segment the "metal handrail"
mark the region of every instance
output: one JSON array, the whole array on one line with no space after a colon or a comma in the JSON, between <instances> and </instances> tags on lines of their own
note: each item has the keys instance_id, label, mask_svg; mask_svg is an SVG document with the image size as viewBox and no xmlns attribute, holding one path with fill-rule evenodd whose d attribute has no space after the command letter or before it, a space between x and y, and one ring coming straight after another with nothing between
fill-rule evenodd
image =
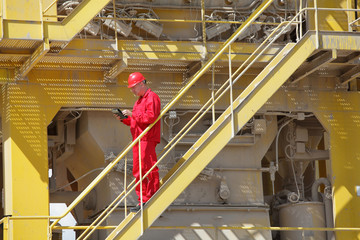
<instances>
[{"instance_id":1,"label":"metal handrail","mask_svg":"<svg viewBox=\"0 0 360 240\"><path fill-rule=\"evenodd\" d=\"M221 90L226 86L230 79L230 78L215 92L216 99L211 99L206 103L203 106L193 117L181 130L164 148L160 153L160 155L171 145L170 149L167 150L159 159L148 171L143 177L144 178L159 164L161 163L164 158L174 147L197 123L217 102L226 92L231 86L226 87L222 93ZM294 17L293 21L284 22L276 27L273 31L253 53L246 60L235 72L231 77L235 77L235 76L242 68L263 46L276 32L277 36L273 38L265 48L261 52L257 57L253 59L249 66L253 65L255 62L267 49L282 33L289 25L293 23L293 22L296 17ZM128 192L128 194L123 195L125 190L117 197L111 205L112 209L108 212L107 211L110 209L110 204L103 212L94 222L97 222L102 216L103 218L94 228L93 225L95 224L91 224L78 238L79 240L91 227L92 229L89 233L84 239L84 240L88 238L92 232L98 229L99 225L104 221L106 217L110 215L123 200L127 198L125 197L132 192L139 183L138 181ZM286 26L279 32L276 31L282 26L286 24ZM123 197L119 202L117 202L122 195ZM117 205L112 206L116 201ZM249 68L245 68L243 72L244 72ZM208 108L204 111L202 110L206 107ZM177 139L175 143L172 144L175 139ZM134 181L128 186L130 186L136 181ZM104 216L105 211L106 212L108 213ZM236 78L235 83L239 78ZM218 95L219 91L222 94ZM184 133L181 132L186 129ZM210 106L207 105L211 102ZM202 113L199 117L199 113ZM182 133L181 137L179 135ZM128 189L128 187L125 188Z\"/></svg>"},{"instance_id":2,"label":"metal handrail","mask_svg":"<svg viewBox=\"0 0 360 240\"><path fill-rule=\"evenodd\" d=\"M359 231L360 233L360 228L356 227L336 227L332 228L320 227L275 227L253 226L199 226L150 226L149 229L207 229L230 230L260 230L283 231ZM91 226L55 226L54 229L68 230L72 229L77 230L83 230ZM102 230L114 229L118 226L102 226L97 229Z\"/></svg>"},{"instance_id":3,"label":"metal handrail","mask_svg":"<svg viewBox=\"0 0 360 240\"><path fill-rule=\"evenodd\" d=\"M209 60L207 62L203 68L198 72L194 76L188 84L180 90L179 94L168 103L164 108L156 121L147 128L140 136L127 146L127 148L111 163L107 166L113 166L122 159L124 154L125 154L134 146L136 141L141 139L142 136L166 113L201 76L215 61L224 51L237 37L241 32L244 28L240 29L240 27L233 35L232 37L225 42L221 49L217 51L213 57ZM263 43L265 43L283 24L287 23L287 26L280 31L279 35L291 24L293 23L300 13L304 11L311 10L324 10L319 8L315 9L311 8L304 8L294 17L292 21L288 22L283 22L273 31ZM163 158L172 148L164 154L160 160L146 173L136 185L132 187L130 191L124 196L122 192L114 201L115 204L122 195L123 197L117 205L143 180L157 165ZM104 177L108 172L108 167L82 192L86 194L86 190L89 190L90 185L95 182L95 180L99 181L103 178L98 178L102 174ZM252 63L256 61L261 55L276 39L276 36L267 47L254 59ZM247 61L254 55L255 51L238 69L232 76L238 73L245 63ZM209 101L213 101L213 104L209 106L212 107L223 94L223 92L214 102L211 98ZM229 80L229 78L224 84L216 93L218 93ZM174 138L166 145L169 146L173 142L175 138ZM68 209L74 204L76 200L81 201L82 197L80 200L76 199L68 208ZM53 228L56 223L55 222L49 227ZM242 75L249 67L248 67L239 75ZM128 185L131 187L135 180ZM96 229L96 227L89 226L89 228ZM238 80L240 76L235 79L234 83ZM230 88L228 86L224 91L224 92ZM261 44L256 51L263 45ZM188 132L186 131L181 138ZM198 122L196 121L192 126ZM56 218L55 216L50 218ZM200 110L197 114L202 111ZM178 140L173 146L179 141ZM249 20L248 24L251 22ZM162 152L166 149L164 148ZM107 212L105 210L103 213Z\"/></svg>"},{"instance_id":4,"label":"metal handrail","mask_svg":"<svg viewBox=\"0 0 360 240\"><path fill-rule=\"evenodd\" d=\"M280 36L285 29L291 24L293 23L298 16L302 11L306 11L308 9L304 9L298 13L292 20L288 22L284 22L281 24L275 29L273 31L263 42L253 53L236 71L232 76L233 76L238 73L243 66L248 62L267 41L271 37L273 36L281 26L286 24L286 26L276 35ZM217 98L199 118L192 125L176 142L158 161L143 177L144 178L158 165L167 154L181 139L201 118L209 109L211 107L216 103L229 88L228 86L221 95L217 97ZM241 75L259 58L264 52L277 38L278 37L274 37L270 42L267 47L264 48L261 52L247 67L235 80L234 83L238 80ZM141 179L138 183L129 190L128 194L125 194L123 197L104 218L110 214L122 201L122 200L126 198L127 195L134 190L137 185L141 182ZM216 93L217 94L218 94L220 90L224 87L229 80L230 78L223 85ZM89 234L95 230L104 219L97 225L98 226L93 228L91 232ZM167 146L169 146L176 138L175 136L169 144L168 142ZM123 193L117 198L118 200L123 194ZM201 112L203 108L197 113L197 114ZM196 118L196 114L193 118L194 119ZM211 102L212 98L208 101ZM182 130L186 128L185 126ZM178 133L177 137L180 134ZM130 185L134 183L132 181L132 183ZM203 105L206 106L207 104Z\"/></svg>"},{"instance_id":5,"label":"metal handrail","mask_svg":"<svg viewBox=\"0 0 360 240\"><path fill-rule=\"evenodd\" d=\"M164 107L159 116L155 121L151 124L135 139L131 142L119 156L110 163L82 192L69 206L66 210L61 216L61 218L66 216L92 189L108 174L111 170L132 148L136 144L171 108L190 88L209 68L220 56L231 43L233 43L246 28L251 25L251 23L275 0L267 0L260 5L257 10L253 12L250 16L234 33L223 45L205 64L192 78L187 85L183 87L173 99ZM50 225L50 230L58 223L60 219L58 219Z\"/></svg>"}]
</instances>

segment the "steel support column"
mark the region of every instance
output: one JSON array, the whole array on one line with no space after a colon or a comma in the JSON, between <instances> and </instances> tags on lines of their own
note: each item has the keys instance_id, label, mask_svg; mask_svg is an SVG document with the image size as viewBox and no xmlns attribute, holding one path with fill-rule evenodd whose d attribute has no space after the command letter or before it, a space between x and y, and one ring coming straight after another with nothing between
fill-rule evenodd
<instances>
[{"instance_id":1,"label":"steel support column","mask_svg":"<svg viewBox=\"0 0 360 240\"><path fill-rule=\"evenodd\" d=\"M330 140L330 149L332 176L333 194L333 206L335 227L359 227L360 219L360 199L355 188L359 185L358 169L360 169L360 150L359 145L360 127L360 94L356 94L344 96L344 94L329 93L320 95L319 103L323 102L330 111L322 111L320 107L315 111L316 115L322 124L328 131ZM360 239L360 232L345 232L336 232L337 239Z\"/></svg>"},{"instance_id":2,"label":"steel support column","mask_svg":"<svg viewBox=\"0 0 360 240\"><path fill-rule=\"evenodd\" d=\"M4 164L5 215L16 216L49 216L48 170L47 135L47 127L53 117L59 108L54 108L46 107L40 104L41 100L31 91L31 87L26 87L22 88L14 84L10 83L2 86L2 117ZM48 219L30 220L10 220L8 228L4 228L4 239L47 239L48 227Z\"/></svg>"}]
</instances>

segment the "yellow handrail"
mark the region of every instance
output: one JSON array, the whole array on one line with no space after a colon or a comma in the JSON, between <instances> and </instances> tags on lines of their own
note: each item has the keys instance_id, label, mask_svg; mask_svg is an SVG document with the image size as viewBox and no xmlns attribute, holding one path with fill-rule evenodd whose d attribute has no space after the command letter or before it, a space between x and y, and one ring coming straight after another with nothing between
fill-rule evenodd
<instances>
[{"instance_id":1,"label":"yellow handrail","mask_svg":"<svg viewBox=\"0 0 360 240\"><path fill-rule=\"evenodd\" d=\"M151 124L135 139L131 142L119 156L115 159L96 177L68 207L65 212L61 217L64 217L81 201L111 170L132 148L161 118L190 88L208 69L219 57L229 45L237 39L241 33L243 33L246 28L251 25L251 24L274 0L267 0L260 5L257 10L253 12L250 16L235 32L212 57L205 64L192 78L187 85L183 87L175 97L164 107L159 116L155 121ZM58 219L51 224L50 229L51 229L58 223L60 219Z\"/></svg>"},{"instance_id":2,"label":"yellow handrail","mask_svg":"<svg viewBox=\"0 0 360 240\"><path fill-rule=\"evenodd\" d=\"M189 226L150 226L149 229L156 229L160 230L165 229L207 229L230 230L260 230L283 231L360 231L360 228L356 227L337 227L333 228L319 227L274 227L252 226L247 227L243 226ZM83 230L91 226L55 226L54 229L68 230L70 229L79 230ZM97 229L102 230L114 229L118 226L102 226Z\"/></svg>"},{"instance_id":3,"label":"yellow handrail","mask_svg":"<svg viewBox=\"0 0 360 240\"><path fill-rule=\"evenodd\" d=\"M186 130L176 141L165 154L163 154L160 158L148 171L142 178L142 179L133 186L127 193L131 193L143 178L146 178L149 173L159 164L161 163L164 158L173 148L196 124L209 110L213 106L217 103L229 88L229 86L218 96L219 92L224 88L229 81L229 79L215 92L216 99L210 99L193 117L181 130L164 148L160 153L160 154L164 152L182 132L186 129ZM92 229L87 236L83 238L84 240L88 238L92 232L98 229L99 225L104 221L106 217L110 215L121 202L125 199L128 194L125 193L125 195L114 207L113 204L119 200L120 196L123 196L125 189L103 212L79 237L78 240L86 234L91 227ZM262 47L276 32L279 37L282 33L294 20L292 21L287 21L277 26L274 30L263 42L235 72L232 76L233 78L241 69ZM274 37L270 42L261 52L257 57L252 60L248 67L255 63L255 62L267 49L278 37ZM286 24L286 26L279 32L276 31L282 26ZM102 217L104 218L94 227L94 223L98 221ZM113 207L109 212L108 211L111 206ZM128 186L131 187L134 181ZM212 103L209 107L208 104L211 102ZM203 109L208 106L204 112ZM242 72L244 72L249 68L247 68ZM234 83L239 79L237 78ZM107 212L106 216L103 215ZM199 117L199 113L202 113ZM195 123L193 121L196 119ZM190 128L188 126L191 124ZM296 17L293 18L296 19ZM128 189L128 187L125 188Z\"/></svg>"},{"instance_id":4,"label":"yellow handrail","mask_svg":"<svg viewBox=\"0 0 360 240\"><path fill-rule=\"evenodd\" d=\"M186 86L181 89L176 97L175 97L164 107L156 121L147 128L145 130L139 137L129 144L123 152L107 166L101 174L96 178L93 181L79 196L68 208L66 213L61 216L65 216L69 212L70 212L75 205L82 200L88 192L110 171L112 167L120 161L131 148L135 145L136 141L140 140L153 125L178 101L185 93L205 72L216 60L224 51L241 33L247 26L251 24L251 21L246 21L247 25L242 28L240 27L224 44L215 54L212 58L208 60L202 69L196 73ZM287 26L278 34L280 35L286 27L293 23L300 13L304 11L313 10L324 10L320 8L315 9L313 8L304 8L289 22L281 22L278 26L244 63L242 64L232 76L236 75L240 70L252 56L254 56L256 51L261 48L272 35L276 33L279 28L287 23ZM128 193L123 196L124 191L115 199L113 203L117 202L122 195L123 197L117 205L140 183L138 182L135 186L134 185ZM167 152L142 178L144 178L152 171L168 152ZM163 153L167 148L176 138L181 133L179 132L166 146L161 153ZM253 60L253 62L260 57L263 52L272 44L274 40ZM217 94L225 85L230 80L228 79L223 85L216 93ZM87 228L95 230L98 227L93 227L94 223ZM224 94L222 93L213 103L210 107L214 105L219 98ZM208 101L201 109L197 114L201 112L208 103ZM54 228L55 222L49 227ZM106 212L112 204L101 214ZM135 180L128 185L132 186ZM249 67L248 67L242 72L245 72ZM53 218L61 218L59 217L50 217ZM239 79L239 76L234 82ZM191 123L187 123L186 127L187 126ZM307 228L300 228L303 229L307 230ZM225 92L229 87L224 90ZM204 112L206 113L209 108ZM258 11L257 14L261 14ZM175 144L179 141L178 139ZM273 1L269 1L268 3ZM183 131L184 127L181 131ZM313 228L309 229L312 230Z\"/></svg>"}]
</instances>

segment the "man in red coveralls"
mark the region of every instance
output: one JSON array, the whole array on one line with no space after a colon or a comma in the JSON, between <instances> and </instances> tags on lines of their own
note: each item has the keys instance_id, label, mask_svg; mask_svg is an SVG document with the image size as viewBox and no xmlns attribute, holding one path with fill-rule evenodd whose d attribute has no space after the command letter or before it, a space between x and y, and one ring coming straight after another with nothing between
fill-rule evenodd
<instances>
[{"instance_id":1,"label":"man in red coveralls","mask_svg":"<svg viewBox=\"0 0 360 240\"><path fill-rule=\"evenodd\" d=\"M134 141L150 124L151 124L157 119L160 113L160 99L157 94L152 91L147 85L144 76L138 72L134 72L129 75L128 82L128 88L130 88L134 95L139 97L135 103L132 111L124 109L123 114L129 117L120 121L129 126ZM157 156L155 150L156 145L160 142L160 120L141 138L141 167L142 177L157 161ZM159 188L159 180L158 167L155 167L152 171L142 182L142 201L144 205L155 193ZM137 182L140 180L139 164L139 143L133 146L133 174ZM136 193L138 196L139 203L141 202L140 191L140 184L136 188ZM130 209L130 211L135 212L139 211L141 207L140 204L135 207Z\"/></svg>"}]
</instances>

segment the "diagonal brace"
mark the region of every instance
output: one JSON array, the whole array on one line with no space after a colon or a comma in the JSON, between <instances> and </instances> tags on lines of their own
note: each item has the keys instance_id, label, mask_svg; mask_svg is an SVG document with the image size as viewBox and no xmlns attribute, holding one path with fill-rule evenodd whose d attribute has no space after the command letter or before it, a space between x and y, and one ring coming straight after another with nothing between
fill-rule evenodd
<instances>
[{"instance_id":1,"label":"diagonal brace","mask_svg":"<svg viewBox=\"0 0 360 240\"><path fill-rule=\"evenodd\" d=\"M316 58L309 62L305 68L297 71L290 77L290 84L293 84L301 80L307 76L311 74L326 64L332 61L337 58L337 52L334 48L333 50L325 53Z\"/></svg>"},{"instance_id":2,"label":"diagonal brace","mask_svg":"<svg viewBox=\"0 0 360 240\"><path fill-rule=\"evenodd\" d=\"M17 73L16 80L18 80L23 79L30 71L42 58L50 49L49 40L47 39L45 39L41 44L33 53L23 64L18 70L18 75Z\"/></svg>"},{"instance_id":3,"label":"diagonal brace","mask_svg":"<svg viewBox=\"0 0 360 240\"><path fill-rule=\"evenodd\" d=\"M126 69L127 65L127 58L123 58L123 59L116 62L111 68L111 69L104 73L104 79L110 81L114 80L120 73Z\"/></svg>"},{"instance_id":4,"label":"diagonal brace","mask_svg":"<svg viewBox=\"0 0 360 240\"><path fill-rule=\"evenodd\" d=\"M344 85L360 76L360 65L358 65L354 67L340 76L341 85Z\"/></svg>"}]
</instances>

